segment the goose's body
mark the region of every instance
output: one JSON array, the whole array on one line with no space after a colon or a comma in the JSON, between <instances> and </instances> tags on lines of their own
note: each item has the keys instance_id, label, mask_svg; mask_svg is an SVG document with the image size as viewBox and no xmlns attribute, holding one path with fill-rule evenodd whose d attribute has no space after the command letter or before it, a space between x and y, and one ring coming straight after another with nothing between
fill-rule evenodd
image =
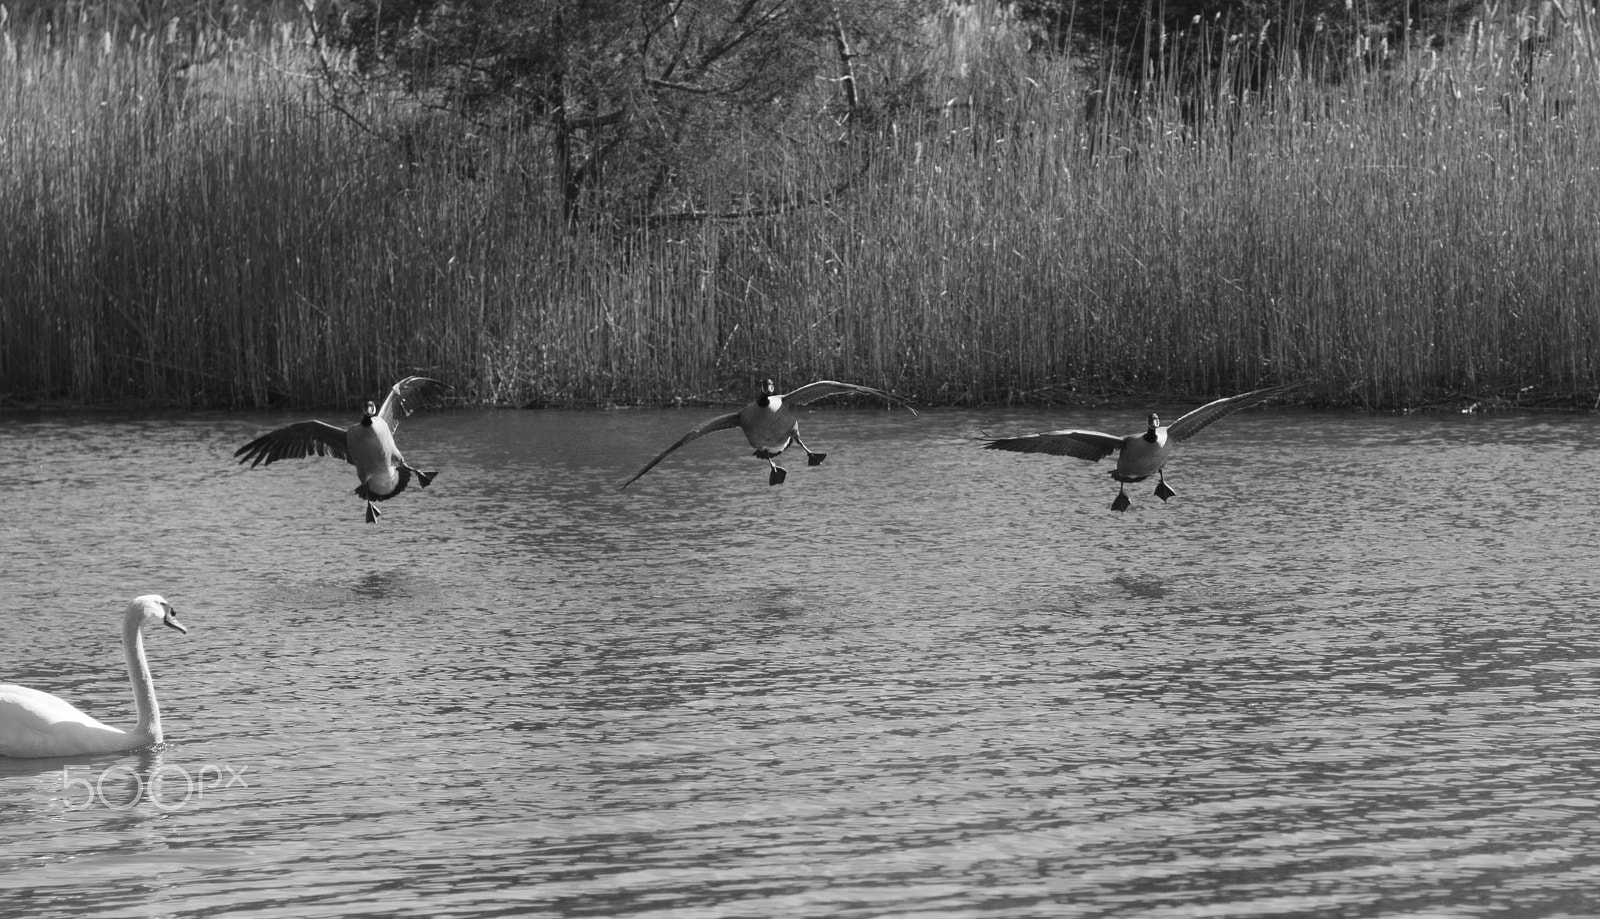
<instances>
[{"instance_id":1,"label":"goose's body","mask_svg":"<svg viewBox=\"0 0 1600 919\"><path fill-rule=\"evenodd\" d=\"M1291 384L1257 390L1213 401L1187 413L1169 426L1162 426L1156 413L1149 414L1147 428L1143 433L1120 436L1085 430L1067 430L989 440L984 446L989 449L1068 456L1095 462L1113 453L1118 453L1117 467L1110 474L1119 484L1119 493L1112 505L1114 511L1125 511L1130 504L1124 489L1126 483L1142 481L1155 474L1159 479L1154 493L1164 501L1177 494L1164 480L1164 467L1177 446L1217 420L1242 409L1259 404L1296 388Z\"/></svg>"},{"instance_id":2,"label":"goose's body","mask_svg":"<svg viewBox=\"0 0 1600 919\"><path fill-rule=\"evenodd\" d=\"M414 376L403 379L392 387L381 408L369 401L362 419L344 429L316 420L298 422L265 434L244 445L234 453L241 463L250 462L252 467L289 458L300 458L310 455L327 455L346 460L355 467L360 483L354 492L366 501L366 521L372 523L381 515L375 504L401 494L414 476L421 487L427 487L438 473L418 469L408 464L395 443L394 435L401 418L410 414L416 404L447 388L446 384L425 377Z\"/></svg>"},{"instance_id":3,"label":"goose's body","mask_svg":"<svg viewBox=\"0 0 1600 919\"><path fill-rule=\"evenodd\" d=\"M825 380L813 382L787 394L778 395L775 383L770 379L763 382L759 395L755 401L734 412L712 418L694 428L651 460L620 488L625 488L655 466L670 453L701 436L718 430L741 429L757 457L768 460L770 467L769 486L784 483L788 471L776 464L774 459L794 443L807 453L808 465L815 466L823 462L828 454L811 451L800 438L797 407L830 395L856 393L877 396L893 403L901 401L885 392L866 386Z\"/></svg>"},{"instance_id":4,"label":"goose's body","mask_svg":"<svg viewBox=\"0 0 1600 919\"><path fill-rule=\"evenodd\" d=\"M125 731L104 724L57 696L24 686L0 683L0 756L24 758L76 756L124 752L163 742L161 717L143 645L142 630L146 624L161 624L186 633L170 603L155 594L134 599L124 611L122 637L128 673L134 695L137 719L133 730Z\"/></svg>"}]
</instances>

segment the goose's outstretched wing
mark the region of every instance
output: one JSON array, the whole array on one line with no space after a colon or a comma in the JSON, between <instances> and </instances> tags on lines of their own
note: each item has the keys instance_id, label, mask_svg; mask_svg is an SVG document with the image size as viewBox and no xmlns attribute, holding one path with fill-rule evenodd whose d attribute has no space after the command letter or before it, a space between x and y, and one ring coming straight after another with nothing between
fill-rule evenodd
<instances>
[{"instance_id":1,"label":"goose's outstretched wing","mask_svg":"<svg viewBox=\"0 0 1600 919\"><path fill-rule=\"evenodd\" d=\"M1074 457L1092 462L1096 462L1121 448L1125 439L1100 432L1078 430L1065 430L1013 437L989 439L984 448L1026 453L1041 453Z\"/></svg>"},{"instance_id":2,"label":"goose's outstretched wing","mask_svg":"<svg viewBox=\"0 0 1600 919\"><path fill-rule=\"evenodd\" d=\"M784 402L793 405L805 405L812 401L832 395L851 393L870 395L879 397L893 404L901 405L914 415L917 413L904 400L878 389L861 385L825 380L820 380L805 385L781 397Z\"/></svg>"},{"instance_id":3,"label":"goose's outstretched wing","mask_svg":"<svg viewBox=\"0 0 1600 919\"><path fill-rule=\"evenodd\" d=\"M1285 384L1257 390L1221 399L1208 403L1183 415L1167 428L1168 437L1177 442L1183 442L1214 422L1239 410L1256 405L1296 388L1299 384Z\"/></svg>"},{"instance_id":4,"label":"goose's outstretched wing","mask_svg":"<svg viewBox=\"0 0 1600 919\"><path fill-rule=\"evenodd\" d=\"M237 450L234 455L242 463L250 461L252 467L285 459L302 458L312 454L348 460L345 430L320 421L313 420L295 423L260 436Z\"/></svg>"},{"instance_id":5,"label":"goose's outstretched wing","mask_svg":"<svg viewBox=\"0 0 1600 919\"><path fill-rule=\"evenodd\" d=\"M708 433L721 430L739 428L740 414L735 412L713 418L695 427L649 462L618 489L624 489L646 473L673 451Z\"/></svg>"},{"instance_id":6,"label":"goose's outstretched wing","mask_svg":"<svg viewBox=\"0 0 1600 919\"><path fill-rule=\"evenodd\" d=\"M426 404L438 395L453 387L436 380L420 376L409 376L396 383L390 390L379 411L379 415L388 425L392 431L397 429L400 419L410 414L416 409Z\"/></svg>"}]
</instances>

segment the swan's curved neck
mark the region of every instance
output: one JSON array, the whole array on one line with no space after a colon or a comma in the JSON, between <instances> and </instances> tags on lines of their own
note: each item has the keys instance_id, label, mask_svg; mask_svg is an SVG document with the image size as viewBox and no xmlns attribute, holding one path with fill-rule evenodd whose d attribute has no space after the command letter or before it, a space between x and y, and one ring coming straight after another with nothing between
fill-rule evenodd
<instances>
[{"instance_id":1,"label":"swan's curved neck","mask_svg":"<svg viewBox=\"0 0 1600 919\"><path fill-rule=\"evenodd\" d=\"M134 696L137 715L137 722L133 733L150 735L150 743L161 743L163 738L159 708L142 641L142 616L130 615L125 621L122 635L128 673Z\"/></svg>"}]
</instances>

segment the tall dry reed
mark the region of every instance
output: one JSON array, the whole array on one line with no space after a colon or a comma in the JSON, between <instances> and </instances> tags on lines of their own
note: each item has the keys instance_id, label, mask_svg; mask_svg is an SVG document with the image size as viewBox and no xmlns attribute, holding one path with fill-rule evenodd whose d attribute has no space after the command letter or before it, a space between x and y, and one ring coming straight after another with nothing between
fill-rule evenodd
<instances>
[{"instance_id":1,"label":"tall dry reed","mask_svg":"<svg viewBox=\"0 0 1600 919\"><path fill-rule=\"evenodd\" d=\"M577 404L742 397L756 379L848 378L947 403L1125 393L1209 396L1278 380L1306 380L1308 396L1333 403L1393 407L1449 398L1590 401L1600 391L1596 142L1594 26L1581 12L1535 44L1514 18L1476 23L1469 40L1331 83L1281 60L1269 80L1246 79L1257 60L1203 36L1172 36L1172 59L1132 98L1061 60L1028 55L992 7L986 21L945 28L931 104L840 142L831 121L781 144L752 136L708 200L738 198L742 172L780 178L787 199L818 202L757 220L637 221L637 230L567 226L540 168L549 156L534 137L464 136L463 126L382 98L329 100L321 91L302 34L280 27L201 51L203 63L175 75L169 36L64 42L4 35L0 77L0 399L22 404L124 400L192 406L355 403L411 371L452 380L465 400L498 404ZM1184 54L1224 56L1199 98L1176 85Z\"/></svg>"}]
</instances>

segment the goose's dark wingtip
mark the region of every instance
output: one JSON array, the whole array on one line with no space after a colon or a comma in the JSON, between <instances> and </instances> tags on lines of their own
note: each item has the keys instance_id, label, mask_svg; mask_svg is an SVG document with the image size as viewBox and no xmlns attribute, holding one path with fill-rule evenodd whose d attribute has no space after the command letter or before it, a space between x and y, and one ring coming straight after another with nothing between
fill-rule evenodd
<instances>
[{"instance_id":1,"label":"goose's dark wingtip","mask_svg":"<svg viewBox=\"0 0 1600 919\"><path fill-rule=\"evenodd\" d=\"M447 388L455 388L453 384L446 383L435 378L414 374L401 379L394 385L399 385L408 383L417 384L417 383L430 384Z\"/></svg>"},{"instance_id":2,"label":"goose's dark wingtip","mask_svg":"<svg viewBox=\"0 0 1600 919\"><path fill-rule=\"evenodd\" d=\"M1300 380L1263 387L1243 395L1252 404L1262 404L1290 394L1301 388L1304 384Z\"/></svg>"}]
</instances>

